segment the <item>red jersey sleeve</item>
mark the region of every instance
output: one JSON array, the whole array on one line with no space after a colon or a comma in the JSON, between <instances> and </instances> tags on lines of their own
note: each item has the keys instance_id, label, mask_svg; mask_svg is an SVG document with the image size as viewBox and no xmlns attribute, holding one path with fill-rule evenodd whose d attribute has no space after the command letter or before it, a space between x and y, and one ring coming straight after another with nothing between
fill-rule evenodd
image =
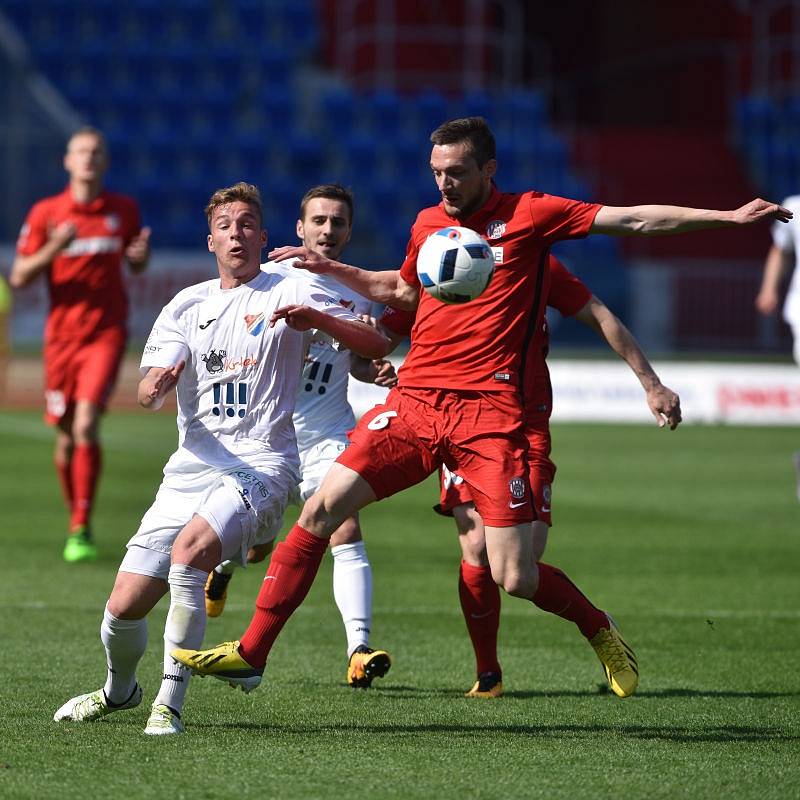
<instances>
[{"instance_id":1,"label":"red jersey sleeve","mask_svg":"<svg viewBox=\"0 0 800 800\"><path fill-rule=\"evenodd\" d=\"M384 311L379 320L379 324L393 334L400 336L409 336L415 320L415 312L408 311L397 309L387 306Z\"/></svg>"},{"instance_id":2,"label":"red jersey sleeve","mask_svg":"<svg viewBox=\"0 0 800 800\"><path fill-rule=\"evenodd\" d=\"M564 318L572 316L582 309L591 298L593 294L589 289L578 277L573 274L554 256L550 254L549 261L549 268L551 281L547 301L547 305L558 310Z\"/></svg>"},{"instance_id":3,"label":"red jersey sleeve","mask_svg":"<svg viewBox=\"0 0 800 800\"><path fill-rule=\"evenodd\" d=\"M407 245L405 259L400 269L400 275L403 280L410 285L419 288L421 287L417 273L416 264L419 251L421 244L416 241L415 231L412 228L412 234Z\"/></svg>"},{"instance_id":4,"label":"red jersey sleeve","mask_svg":"<svg viewBox=\"0 0 800 800\"><path fill-rule=\"evenodd\" d=\"M47 241L49 237L49 226L46 202L40 201L33 206L23 224L16 243L16 252L22 256L28 256L37 252Z\"/></svg>"},{"instance_id":5,"label":"red jersey sleeve","mask_svg":"<svg viewBox=\"0 0 800 800\"><path fill-rule=\"evenodd\" d=\"M546 245L560 240L585 237L589 232L597 213L602 206L598 204L585 202L536 192L531 192L530 197L531 218L534 230Z\"/></svg>"},{"instance_id":6,"label":"red jersey sleeve","mask_svg":"<svg viewBox=\"0 0 800 800\"><path fill-rule=\"evenodd\" d=\"M124 231L123 236L124 247L126 248L130 242L141 230L141 221L139 209L137 202L132 198L123 195L124 204L122 208L122 213L124 217L123 222Z\"/></svg>"}]
</instances>

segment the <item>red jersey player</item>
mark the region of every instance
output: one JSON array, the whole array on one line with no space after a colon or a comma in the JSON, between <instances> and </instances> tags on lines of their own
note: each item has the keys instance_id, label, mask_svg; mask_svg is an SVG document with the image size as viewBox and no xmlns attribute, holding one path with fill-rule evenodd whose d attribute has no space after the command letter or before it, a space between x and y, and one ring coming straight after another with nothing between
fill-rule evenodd
<instances>
[{"instance_id":1,"label":"red jersey player","mask_svg":"<svg viewBox=\"0 0 800 800\"><path fill-rule=\"evenodd\" d=\"M432 134L431 169L443 202L420 212L413 226L405 260L399 271L373 272L333 262L302 247L277 248L268 255L275 260L294 258L311 271L336 274L337 279L373 300L404 309L418 305L409 354L385 403L363 416L351 435L351 445L330 468L318 492L307 501L298 521L274 552L250 625L240 640L203 651L175 650L174 657L200 674L209 674L249 690L258 685L270 648L288 618L308 592L333 530L358 509L419 482L444 463L470 483L475 504L484 521L487 549L493 579L510 594L533 601L542 580L534 558L532 530L534 515L528 484L521 384L525 351L541 321L545 302L543 291L549 245L559 240L599 233L620 235L666 233L745 224L774 219L789 220L791 212L759 199L731 212L653 205L616 208L559 198L533 191L517 194L501 193L492 182L497 166L493 133L481 117L446 122ZM469 227L483 234L495 251L496 270L486 292L465 307L444 305L421 290L416 273L416 255L428 235L451 224ZM606 618L608 635L614 646L604 665L612 679L634 669L624 643Z\"/></svg>"},{"instance_id":2,"label":"red jersey player","mask_svg":"<svg viewBox=\"0 0 800 800\"><path fill-rule=\"evenodd\" d=\"M529 443L528 458L530 483L536 518L533 524L533 549L540 576L540 585L533 599L540 608L575 623L605 664L604 649L615 644L609 638L604 616L561 570L541 562L551 524L552 483L557 469L550 458L551 444L549 421L552 409L552 390L546 360L549 344L548 324L544 319L528 350L524 374L525 400L525 432ZM462 552L459 579L459 599L476 658L477 679L467 697L493 698L502 695L502 673L497 654L497 638L500 610L500 593L492 577L486 552L482 520L475 508L468 484L458 475L442 467L441 499L435 510L455 518ZM679 397L662 384L633 337L616 316L552 255L549 262L547 305L590 326L629 364L645 390L647 402L659 425L675 429L681 420ZM608 679L612 689L619 696L627 696L635 690L638 676L634 670ZM631 654L631 664L636 667L635 656Z\"/></svg>"},{"instance_id":3,"label":"red jersey player","mask_svg":"<svg viewBox=\"0 0 800 800\"><path fill-rule=\"evenodd\" d=\"M20 233L10 279L12 287L24 287L45 272L51 301L44 337L46 421L57 428L54 462L70 514L69 534L63 554L66 562L93 561L98 555L90 530L91 510L101 468L99 420L114 386L126 343L127 298L122 273L123 258L134 272L145 269L149 256L149 228L141 228L138 207L132 198L103 190L101 183L109 161L104 137L97 129L86 127L74 132L67 144L64 164L70 183L62 193L37 202L30 211Z\"/></svg>"}]
</instances>

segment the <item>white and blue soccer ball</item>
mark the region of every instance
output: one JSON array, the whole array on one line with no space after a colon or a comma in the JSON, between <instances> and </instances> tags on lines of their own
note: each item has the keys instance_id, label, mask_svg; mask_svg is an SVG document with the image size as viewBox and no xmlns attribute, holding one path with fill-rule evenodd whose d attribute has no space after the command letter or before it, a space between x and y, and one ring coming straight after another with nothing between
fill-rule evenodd
<instances>
[{"instance_id":1,"label":"white and blue soccer ball","mask_svg":"<svg viewBox=\"0 0 800 800\"><path fill-rule=\"evenodd\" d=\"M420 249L417 259L417 273L422 286L428 293L442 302L450 304L461 304L477 298L487 287L493 274L495 265L493 253L486 241L477 233L469 228L452 226L440 230L429 236Z\"/></svg>"}]
</instances>

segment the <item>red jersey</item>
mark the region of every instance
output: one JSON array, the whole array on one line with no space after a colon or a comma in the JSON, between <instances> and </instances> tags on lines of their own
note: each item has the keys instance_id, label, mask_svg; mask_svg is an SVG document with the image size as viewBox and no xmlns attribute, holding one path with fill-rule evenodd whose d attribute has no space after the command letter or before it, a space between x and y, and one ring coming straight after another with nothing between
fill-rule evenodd
<instances>
[{"instance_id":1,"label":"red jersey","mask_svg":"<svg viewBox=\"0 0 800 800\"><path fill-rule=\"evenodd\" d=\"M68 186L63 193L39 201L31 209L22 228L17 244L17 254L24 256L32 255L46 243L53 228L64 222L72 222L77 230L75 238L54 260L48 272L50 311L45 330L45 342L61 340L84 341L91 340L98 331L111 327L124 327L127 319L128 303L122 272L123 254L131 240L141 229L137 204L131 197L104 191L95 200L85 204L75 201Z\"/></svg>"},{"instance_id":2,"label":"red jersey","mask_svg":"<svg viewBox=\"0 0 800 800\"><path fill-rule=\"evenodd\" d=\"M397 309L390 306L386 306L379 320L380 325L384 327L390 332L398 336L409 336L414 323L415 312Z\"/></svg>"},{"instance_id":3,"label":"red jersey","mask_svg":"<svg viewBox=\"0 0 800 800\"><path fill-rule=\"evenodd\" d=\"M468 391L519 391L523 383L521 375L534 334L541 325L549 286L547 263L548 247L556 241L586 236L601 206L535 192L501 193L493 186L489 199L478 211L463 220L447 216L442 205L422 210L413 225L405 259L400 271L401 277L411 285L419 287L416 269L416 259L421 246L430 234L446 226L459 225L471 228L486 238L495 256L495 272L486 290L466 307L444 304L421 290L410 351L400 372L400 386L454 389Z\"/></svg>"},{"instance_id":4,"label":"red jersey","mask_svg":"<svg viewBox=\"0 0 800 800\"><path fill-rule=\"evenodd\" d=\"M527 352L524 379L524 403L526 420L548 418L552 412L552 391L546 359L549 351L549 332L546 318L544 316ZM548 277L549 285L546 296L546 305L556 309L565 317L572 316L582 309L591 298L593 294L580 279L569 271L556 257L551 255L548 264Z\"/></svg>"}]
</instances>

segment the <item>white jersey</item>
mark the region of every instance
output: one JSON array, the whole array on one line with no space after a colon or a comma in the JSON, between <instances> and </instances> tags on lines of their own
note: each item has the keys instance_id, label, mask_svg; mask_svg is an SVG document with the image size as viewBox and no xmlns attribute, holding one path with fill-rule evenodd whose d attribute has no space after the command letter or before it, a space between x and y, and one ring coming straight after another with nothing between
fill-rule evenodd
<instances>
[{"instance_id":1,"label":"white jersey","mask_svg":"<svg viewBox=\"0 0 800 800\"><path fill-rule=\"evenodd\" d=\"M282 319L272 328L268 320L275 309L292 304L304 304L348 320L358 319L325 291L304 281L289 280L282 274L262 271L252 280L233 289L222 289L218 278L183 289L160 313L145 347L140 366L143 375L152 367L168 367L185 358L186 365L177 385L179 447L164 467L165 485L182 487L211 472L229 471L245 467L268 470L280 466L297 472L299 461L292 419L305 353L313 332L303 333L290 329Z\"/></svg>"},{"instance_id":2,"label":"white jersey","mask_svg":"<svg viewBox=\"0 0 800 800\"><path fill-rule=\"evenodd\" d=\"M782 251L793 254L795 263L795 267L789 283L783 310L783 315L786 322L794 328L800 327L800 271L797 267L797 262L800 255L800 195L795 195L784 200L782 205L794 213L794 218L787 223L775 222L772 228L773 243Z\"/></svg>"},{"instance_id":3,"label":"white jersey","mask_svg":"<svg viewBox=\"0 0 800 800\"><path fill-rule=\"evenodd\" d=\"M303 371L293 420L301 453L312 447L323 439L344 437L355 425L355 418L347 394L350 366L350 351L335 349L329 337L315 335L311 337L310 346ZM317 285L339 301L341 305L356 315L370 314L373 307L371 301L327 275L317 275L281 262L262 265L262 269L275 270L306 285Z\"/></svg>"}]
</instances>

